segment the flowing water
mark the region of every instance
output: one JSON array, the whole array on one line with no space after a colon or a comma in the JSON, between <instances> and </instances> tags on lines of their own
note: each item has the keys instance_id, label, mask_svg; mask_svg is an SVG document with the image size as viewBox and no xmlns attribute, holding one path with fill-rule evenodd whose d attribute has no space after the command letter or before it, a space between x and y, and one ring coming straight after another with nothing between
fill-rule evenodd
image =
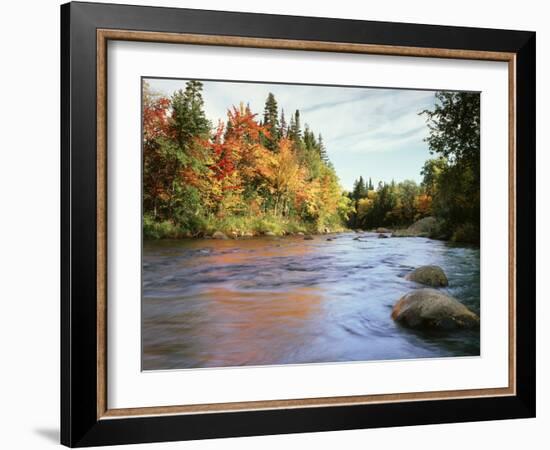
<instances>
[{"instance_id":1,"label":"flowing water","mask_svg":"<svg viewBox=\"0 0 550 450\"><path fill-rule=\"evenodd\" d=\"M398 238L380 239L373 233L343 233L333 235L315 236L313 240L304 240L301 236L280 238L266 237L243 240L193 240L145 242L143 252L142 338L144 370L378 360L479 355L480 349L479 330L443 332L422 332L405 329L394 322L390 316L392 307L401 296L422 286L403 278L409 271L421 265L434 264L441 266L449 277L449 288L442 289L479 314L480 283L479 249L452 245L444 242L422 238Z\"/></svg>"}]
</instances>

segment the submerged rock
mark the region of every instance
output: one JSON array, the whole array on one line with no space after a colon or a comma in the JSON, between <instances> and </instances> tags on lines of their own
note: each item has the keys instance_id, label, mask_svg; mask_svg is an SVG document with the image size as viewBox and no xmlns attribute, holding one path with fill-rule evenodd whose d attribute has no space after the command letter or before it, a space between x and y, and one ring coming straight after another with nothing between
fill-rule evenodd
<instances>
[{"instance_id":1,"label":"submerged rock","mask_svg":"<svg viewBox=\"0 0 550 450\"><path fill-rule=\"evenodd\" d=\"M378 238L388 238L389 236L385 234L380 233L378 236Z\"/></svg>"},{"instance_id":2,"label":"submerged rock","mask_svg":"<svg viewBox=\"0 0 550 450\"><path fill-rule=\"evenodd\" d=\"M313 236L309 235L305 235L303 239L306 240L312 240L314 239Z\"/></svg>"},{"instance_id":3,"label":"submerged rock","mask_svg":"<svg viewBox=\"0 0 550 450\"><path fill-rule=\"evenodd\" d=\"M434 287L443 287L448 285L448 280L446 275L442 268L438 266L434 265L428 265L419 267L410 273L405 277L408 280L420 283L426 285Z\"/></svg>"},{"instance_id":4,"label":"submerged rock","mask_svg":"<svg viewBox=\"0 0 550 450\"><path fill-rule=\"evenodd\" d=\"M224 232L217 231L213 233L212 238L214 239L218 239L225 240L229 239L226 234L222 233Z\"/></svg>"},{"instance_id":5,"label":"submerged rock","mask_svg":"<svg viewBox=\"0 0 550 450\"><path fill-rule=\"evenodd\" d=\"M416 329L436 329L447 330L463 328L471 328L479 326L479 317L465 306L457 300L437 290L428 288L424 288L416 290L405 295L394 305L391 315L392 319L404 326Z\"/></svg>"}]
</instances>

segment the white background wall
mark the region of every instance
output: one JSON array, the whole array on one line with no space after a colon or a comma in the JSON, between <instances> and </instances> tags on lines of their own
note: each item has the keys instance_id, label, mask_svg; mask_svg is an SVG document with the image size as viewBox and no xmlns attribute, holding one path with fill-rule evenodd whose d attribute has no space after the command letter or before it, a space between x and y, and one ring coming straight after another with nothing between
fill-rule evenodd
<instances>
[{"instance_id":1,"label":"white background wall","mask_svg":"<svg viewBox=\"0 0 550 450\"><path fill-rule=\"evenodd\" d=\"M4 2L0 19L1 46L0 97L0 304L0 447L8 449L40 449L57 445L59 414L59 24L59 0ZM543 283L549 267L544 251L549 244L547 199L550 194L545 174L550 165L547 127L550 118L543 106L549 99L549 78L550 31L545 3L535 0L488 2L465 0L450 3L437 0L362 2L350 0L303 2L284 0L261 2L257 0L149 1L134 0L130 3L212 9L453 25L532 30L537 31L537 129L538 238L537 273L540 282L537 289L538 318L544 318L549 312L549 290ZM549 439L546 430L550 425L549 351L550 329L538 319L538 415L537 419L294 435L216 440L197 442L144 445L134 448L225 449L363 448L452 449L478 448L515 449L526 447L533 449L548 448Z\"/></svg>"}]
</instances>

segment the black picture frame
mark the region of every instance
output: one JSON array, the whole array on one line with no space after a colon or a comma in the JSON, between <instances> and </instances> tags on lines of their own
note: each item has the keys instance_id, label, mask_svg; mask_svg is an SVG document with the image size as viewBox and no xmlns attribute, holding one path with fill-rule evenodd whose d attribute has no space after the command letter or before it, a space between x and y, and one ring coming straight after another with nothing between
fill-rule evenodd
<instances>
[{"instance_id":1,"label":"black picture frame","mask_svg":"<svg viewBox=\"0 0 550 450\"><path fill-rule=\"evenodd\" d=\"M535 32L318 18L75 2L61 5L61 444L73 447L305 432L535 417L535 151ZM516 126L515 130L516 186L516 395L510 396L364 404L200 414L183 414L118 418L97 418L98 382L97 283L97 140L96 135L97 109L96 57L98 29L131 30L310 41L337 42L391 46L508 52L516 54Z\"/></svg>"}]
</instances>

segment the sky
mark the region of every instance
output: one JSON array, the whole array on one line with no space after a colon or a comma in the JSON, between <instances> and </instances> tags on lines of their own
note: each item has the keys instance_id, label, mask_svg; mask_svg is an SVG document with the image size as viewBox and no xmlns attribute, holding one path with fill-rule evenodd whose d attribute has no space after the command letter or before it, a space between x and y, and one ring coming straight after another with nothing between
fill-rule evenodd
<instances>
[{"instance_id":1,"label":"sky","mask_svg":"<svg viewBox=\"0 0 550 450\"><path fill-rule=\"evenodd\" d=\"M423 140L427 134L426 117L417 115L421 110L434 108L435 91L347 87L273 84L244 82L202 81L206 117L216 126L219 119L226 121L227 109L233 105L238 106L241 102L250 104L252 112L257 113L259 118L263 118L264 104L269 92L274 93L280 111L284 108L287 124L296 109L300 110L302 128L307 123L315 134L321 133L330 159L344 189L351 190L354 182L361 174L366 181L370 177L375 185L380 181L400 181L411 179L417 182L421 181L420 171L424 163L430 156L427 144ZM185 88L186 79L146 79L153 90L169 97L174 91Z\"/></svg>"}]
</instances>

